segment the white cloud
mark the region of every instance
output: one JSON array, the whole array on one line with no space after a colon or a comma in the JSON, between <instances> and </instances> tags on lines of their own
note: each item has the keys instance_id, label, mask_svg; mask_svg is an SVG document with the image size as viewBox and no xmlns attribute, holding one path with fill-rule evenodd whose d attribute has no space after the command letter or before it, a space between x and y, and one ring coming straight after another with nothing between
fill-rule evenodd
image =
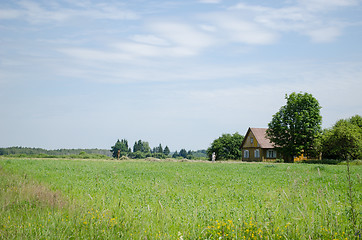
<instances>
[{"instance_id":1,"label":"white cloud","mask_svg":"<svg viewBox=\"0 0 362 240\"><path fill-rule=\"evenodd\" d=\"M145 35L137 34L139 35L134 35L131 39L136 42L148 44L153 45L161 46L165 46L169 45L169 42L166 40L162 38L158 37L154 35Z\"/></svg>"},{"instance_id":2,"label":"white cloud","mask_svg":"<svg viewBox=\"0 0 362 240\"><path fill-rule=\"evenodd\" d=\"M339 28L337 27L325 27L327 28L315 29L311 30L306 32L307 35L311 37L312 41L319 43L328 42L329 42L335 39L342 34Z\"/></svg>"},{"instance_id":3,"label":"white cloud","mask_svg":"<svg viewBox=\"0 0 362 240\"><path fill-rule=\"evenodd\" d=\"M115 52L89 49L87 48L59 48L58 51L72 57L77 58L75 59L80 59L92 61L101 61L105 62L114 61L126 61L131 59L130 55Z\"/></svg>"},{"instance_id":4,"label":"white cloud","mask_svg":"<svg viewBox=\"0 0 362 240\"><path fill-rule=\"evenodd\" d=\"M219 3L223 0L199 0L199 2L204 3L209 3L214 4Z\"/></svg>"},{"instance_id":5,"label":"white cloud","mask_svg":"<svg viewBox=\"0 0 362 240\"><path fill-rule=\"evenodd\" d=\"M186 47L197 51L203 48L210 46L214 44L213 38L209 35L196 28L192 25L178 22L153 22L149 24L149 29L162 38L167 39L168 41L177 45Z\"/></svg>"},{"instance_id":6,"label":"white cloud","mask_svg":"<svg viewBox=\"0 0 362 240\"><path fill-rule=\"evenodd\" d=\"M354 0L300 0L298 4L278 8L274 7L265 7L240 3L230 8L230 11L234 11L244 15L248 16L248 21L255 25L254 29L265 29L270 31L275 34L286 32L297 32L300 34L309 36L313 42L329 42L334 40L341 35L342 29L349 25L346 23L335 19L331 20L330 17L324 14L334 10L338 7L346 7L356 5L358 2Z\"/></svg>"},{"instance_id":7,"label":"white cloud","mask_svg":"<svg viewBox=\"0 0 362 240\"><path fill-rule=\"evenodd\" d=\"M124 20L134 20L139 18L138 14L132 11L128 10L116 5L113 5L84 3L77 8L67 7L62 7L58 4L52 3L53 2L45 3L41 3L34 1L24 0L17 3L20 8L14 9L0 10L0 18L24 18L29 22L38 24L43 23L49 24L49 21L62 22L72 19L76 18L99 19ZM73 6L77 5L73 3Z\"/></svg>"},{"instance_id":8,"label":"white cloud","mask_svg":"<svg viewBox=\"0 0 362 240\"><path fill-rule=\"evenodd\" d=\"M203 19L208 22L208 28L213 30L214 35L222 42L236 42L255 45L261 45L274 43L278 37L277 32L271 30L266 28L261 24L256 23L255 21L250 21L247 17L242 17L234 12L227 13L215 13L207 15Z\"/></svg>"},{"instance_id":9,"label":"white cloud","mask_svg":"<svg viewBox=\"0 0 362 240\"><path fill-rule=\"evenodd\" d=\"M310 11L324 11L335 8L341 7L345 7L358 5L359 1L357 0L298 0L299 4L304 7Z\"/></svg>"},{"instance_id":10,"label":"white cloud","mask_svg":"<svg viewBox=\"0 0 362 240\"><path fill-rule=\"evenodd\" d=\"M0 9L0 19L13 19L18 18L21 14L18 10L8 9Z\"/></svg>"}]
</instances>

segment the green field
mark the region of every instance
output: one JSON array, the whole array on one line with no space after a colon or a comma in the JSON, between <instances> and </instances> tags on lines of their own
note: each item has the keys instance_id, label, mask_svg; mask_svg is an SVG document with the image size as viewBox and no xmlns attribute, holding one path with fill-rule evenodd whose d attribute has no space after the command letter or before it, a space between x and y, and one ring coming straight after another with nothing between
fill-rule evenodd
<instances>
[{"instance_id":1,"label":"green field","mask_svg":"<svg viewBox=\"0 0 362 240\"><path fill-rule=\"evenodd\" d=\"M355 234L361 228L362 192L361 178L362 166L351 166L353 209L348 195L349 187L346 166L295 164L181 162L121 161L95 160L31 159L20 159L0 158L0 239L189 239L358 239Z\"/></svg>"}]
</instances>

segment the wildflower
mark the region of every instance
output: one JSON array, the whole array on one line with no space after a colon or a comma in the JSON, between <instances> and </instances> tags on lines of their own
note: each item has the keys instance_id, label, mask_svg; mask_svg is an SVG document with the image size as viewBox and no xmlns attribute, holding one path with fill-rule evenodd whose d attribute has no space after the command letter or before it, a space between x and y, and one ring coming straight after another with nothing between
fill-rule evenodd
<instances>
[{"instance_id":1,"label":"wildflower","mask_svg":"<svg viewBox=\"0 0 362 240\"><path fill-rule=\"evenodd\" d=\"M179 240L183 240L183 237L181 232L178 232Z\"/></svg>"}]
</instances>

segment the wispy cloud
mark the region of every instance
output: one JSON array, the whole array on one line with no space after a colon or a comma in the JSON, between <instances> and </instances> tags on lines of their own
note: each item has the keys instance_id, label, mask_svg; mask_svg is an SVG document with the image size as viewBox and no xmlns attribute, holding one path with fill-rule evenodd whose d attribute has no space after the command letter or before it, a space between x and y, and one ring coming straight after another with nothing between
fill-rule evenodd
<instances>
[{"instance_id":1,"label":"wispy cloud","mask_svg":"<svg viewBox=\"0 0 362 240\"><path fill-rule=\"evenodd\" d=\"M241 15L234 12L229 12L225 13L221 12L219 13L215 13L209 14L203 18L209 25L214 26L214 33L216 38L219 38L220 41L225 43L232 42L237 42L247 44L257 44L255 45L264 44L270 44L275 42L278 37L277 33L266 28L262 25L255 22L256 21L251 21L244 17L241 17ZM222 38L219 37L222 36Z\"/></svg>"},{"instance_id":2,"label":"wispy cloud","mask_svg":"<svg viewBox=\"0 0 362 240\"><path fill-rule=\"evenodd\" d=\"M213 37L203 32L199 29L192 25L178 22L153 22L147 26L152 32L171 43L180 50L181 55L184 48L186 56L187 55L195 53L195 54L203 49L213 45L214 43Z\"/></svg>"},{"instance_id":3,"label":"wispy cloud","mask_svg":"<svg viewBox=\"0 0 362 240\"><path fill-rule=\"evenodd\" d=\"M344 7L355 6L359 4L359 0L298 0L298 3L303 7L310 11L325 11L341 7Z\"/></svg>"},{"instance_id":4,"label":"wispy cloud","mask_svg":"<svg viewBox=\"0 0 362 240\"><path fill-rule=\"evenodd\" d=\"M199 2L204 3L209 3L214 4L219 3L223 0L199 0Z\"/></svg>"},{"instance_id":5,"label":"wispy cloud","mask_svg":"<svg viewBox=\"0 0 362 240\"><path fill-rule=\"evenodd\" d=\"M312 40L313 41L319 43L325 42L329 42L335 39L339 36L341 35L341 31L339 27L333 26L329 26L331 27L326 27L319 29L315 29L307 31L306 30L306 35L310 36Z\"/></svg>"},{"instance_id":6,"label":"wispy cloud","mask_svg":"<svg viewBox=\"0 0 362 240\"><path fill-rule=\"evenodd\" d=\"M269 30L281 33L284 32L296 32L310 37L313 42L329 42L334 40L340 35L343 28L350 25L341 20L331 18L325 14L338 8L336 7L348 7L358 4L358 1L352 0L301 0L295 5L280 7L265 7L240 3L230 8L233 11L248 15L248 19L257 26L265 28Z\"/></svg>"},{"instance_id":7,"label":"wispy cloud","mask_svg":"<svg viewBox=\"0 0 362 240\"><path fill-rule=\"evenodd\" d=\"M45 1L46 2L38 2L26 0L13 3L17 5L15 9L8 6L0 11L0 18L7 19L19 18L34 24L48 24L49 21L60 22L67 21L73 19L85 18L92 19L100 19L123 20L134 20L139 18L138 14L125 8L120 5L95 4L91 3L75 4L78 8L70 7L65 7L62 5Z\"/></svg>"}]
</instances>

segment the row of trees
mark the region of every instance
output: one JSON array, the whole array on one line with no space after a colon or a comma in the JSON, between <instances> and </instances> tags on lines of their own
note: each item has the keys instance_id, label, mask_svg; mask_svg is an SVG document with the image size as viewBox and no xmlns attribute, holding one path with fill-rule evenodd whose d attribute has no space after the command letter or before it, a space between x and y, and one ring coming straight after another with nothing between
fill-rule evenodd
<instances>
[{"instance_id":1,"label":"row of trees","mask_svg":"<svg viewBox=\"0 0 362 240\"><path fill-rule=\"evenodd\" d=\"M17 155L21 154L30 155L40 155L40 154L52 156L63 156L78 155L84 152L84 153L88 154L101 155L111 156L109 150L105 149L63 149L49 150L40 148L36 148L22 147L17 146L15 147L0 148L0 155Z\"/></svg>"},{"instance_id":2,"label":"row of trees","mask_svg":"<svg viewBox=\"0 0 362 240\"><path fill-rule=\"evenodd\" d=\"M267 137L273 143L275 147L283 156L284 162L293 162L294 156L299 156L303 154L309 158L340 159L338 160L355 159L362 159L362 117L358 115L352 117L348 119L339 120L333 127L322 131L321 126L322 118L320 114L320 106L318 101L309 93L293 93L285 96L287 102L272 118L271 122L268 124ZM237 133L232 135L228 134L224 134L213 142L207 152L209 159L211 159L212 154L216 153L216 160L237 159L242 159L241 145L244 137Z\"/></svg>"},{"instance_id":3,"label":"row of trees","mask_svg":"<svg viewBox=\"0 0 362 240\"><path fill-rule=\"evenodd\" d=\"M177 158L186 158L191 159L197 157L206 157L206 150L190 151L192 150L186 151L186 149L182 149L178 152L179 151L175 151L171 156L171 152L168 146L166 146L163 148L161 144L151 149L148 142L143 141L139 140L135 142L132 149L128 146L128 141L125 139L120 140L118 139L114 146L111 147L111 153L114 158L119 158L125 156L129 158L138 159L152 157L163 159L168 157Z\"/></svg>"}]
</instances>

